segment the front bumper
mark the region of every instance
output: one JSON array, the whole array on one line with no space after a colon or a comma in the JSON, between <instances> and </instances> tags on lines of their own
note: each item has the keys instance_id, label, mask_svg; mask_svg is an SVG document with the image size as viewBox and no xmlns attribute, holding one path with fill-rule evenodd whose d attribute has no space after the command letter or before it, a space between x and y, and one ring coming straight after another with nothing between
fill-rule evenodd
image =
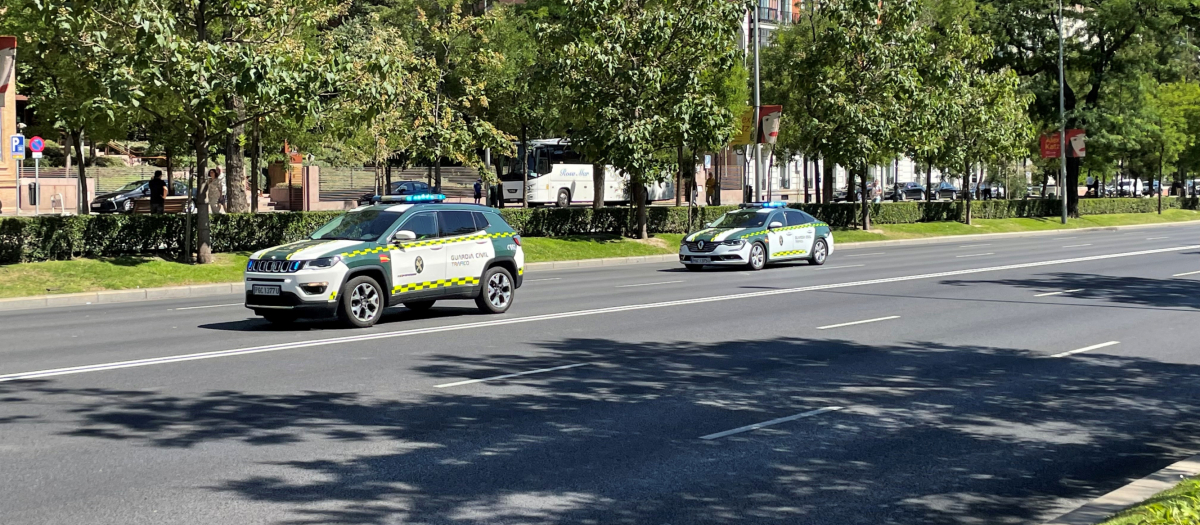
<instances>
[{"instance_id":1,"label":"front bumper","mask_svg":"<svg viewBox=\"0 0 1200 525\"><path fill-rule=\"evenodd\" d=\"M245 306L259 314L271 311L288 311L307 316L316 317L330 316L337 312L338 295L347 268L339 264L330 269L314 270L301 270L297 272L284 274L266 273L245 273L244 283L246 300ZM257 295L252 292L255 285L279 286L280 295ZM323 291L317 292L302 287L303 284L327 283Z\"/></svg>"},{"instance_id":2,"label":"front bumper","mask_svg":"<svg viewBox=\"0 0 1200 525\"><path fill-rule=\"evenodd\" d=\"M681 264L728 265L745 265L749 261L750 243L744 243L740 246L732 246L718 245L711 251L693 251L685 244L680 246L679 256ZM694 262L696 258L707 258L709 262Z\"/></svg>"},{"instance_id":3,"label":"front bumper","mask_svg":"<svg viewBox=\"0 0 1200 525\"><path fill-rule=\"evenodd\" d=\"M104 201L94 201L90 203L90 208L93 213L112 213L122 211L123 209L119 207L121 203L106 200Z\"/></svg>"}]
</instances>

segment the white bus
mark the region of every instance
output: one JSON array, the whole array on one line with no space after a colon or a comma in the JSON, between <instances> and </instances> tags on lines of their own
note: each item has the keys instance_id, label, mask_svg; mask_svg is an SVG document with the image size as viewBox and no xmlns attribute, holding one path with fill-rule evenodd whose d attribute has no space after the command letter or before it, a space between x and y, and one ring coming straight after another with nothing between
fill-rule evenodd
<instances>
[{"instance_id":1,"label":"white bus","mask_svg":"<svg viewBox=\"0 0 1200 525\"><path fill-rule=\"evenodd\" d=\"M507 173L502 178L502 194L504 202L521 202L522 191L527 192L529 206L549 204L561 207L579 203L592 203L595 196L592 165L584 161L581 156L571 149L567 139L529 140L529 150L525 162L520 161L521 153L509 163ZM628 177L609 166L606 170L606 176L602 195L605 203L617 204L630 202ZM675 188L672 180L647 186L648 202L674 199Z\"/></svg>"}]
</instances>

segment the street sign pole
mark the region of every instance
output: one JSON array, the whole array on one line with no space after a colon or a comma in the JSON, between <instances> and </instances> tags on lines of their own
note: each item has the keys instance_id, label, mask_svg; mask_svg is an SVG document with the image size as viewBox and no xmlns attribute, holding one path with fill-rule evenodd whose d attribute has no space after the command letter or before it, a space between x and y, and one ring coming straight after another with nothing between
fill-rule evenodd
<instances>
[{"instance_id":1,"label":"street sign pole","mask_svg":"<svg viewBox=\"0 0 1200 525\"><path fill-rule=\"evenodd\" d=\"M1059 36L1059 55L1058 59L1059 75L1060 135L1059 141L1060 153L1060 172L1059 189L1061 198L1062 224L1068 224L1068 201L1066 191L1067 166L1066 151L1066 137L1065 133L1066 127L1065 104L1065 84L1064 60L1063 1L1059 0L1058 32Z\"/></svg>"},{"instance_id":2,"label":"street sign pole","mask_svg":"<svg viewBox=\"0 0 1200 525\"><path fill-rule=\"evenodd\" d=\"M26 145L25 138L22 134L18 133L13 135L9 138L9 146L10 158L18 161L18 167L16 181L16 195L17 199L16 214L20 215L21 197L20 179L23 166L23 160L25 156L25 147Z\"/></svg>"},{"instance_id":3,"label":"street sign pole","mask_svg":"<svg viewBox=\"0 0 1200 525\"><path fill-rule=\"evenodd\" d=\"M44 140L39 136L34 136L29 142L29 148L32 153L32 157L35 162L35 176L33 197L35 208L35 215L40 215L40 199L41 193L39 173L40 171L40 159L42 158L44 147Z\"/></svg>"}]
</instances>

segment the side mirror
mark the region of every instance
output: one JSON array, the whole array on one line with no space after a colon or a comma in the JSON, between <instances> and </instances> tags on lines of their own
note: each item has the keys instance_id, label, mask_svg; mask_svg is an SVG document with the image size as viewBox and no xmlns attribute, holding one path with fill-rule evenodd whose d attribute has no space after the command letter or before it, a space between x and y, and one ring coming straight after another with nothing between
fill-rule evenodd
<instances>
[{"instance_id":1,"label":"side mirror","mask_svg":"<svg viewBox=\"0 0 1200 525\"><path fill-rule=\"evenodd\" d=\"M781 222L777 221L774 221L769 224L768 228L773 230L774 229L781 228L785 225Z\"/></svg>"},{"instance_id":2,"label":"side mirror","mask_svg":"<svg viewBox=\"0 0 1200 525\"><path fill-rule=\"evenodd\" d=\"M416 240L416 235L414 232L407 230L402 230L396 232L391 239L395 242L403 242Z\"/></svg>"}]
</instances>

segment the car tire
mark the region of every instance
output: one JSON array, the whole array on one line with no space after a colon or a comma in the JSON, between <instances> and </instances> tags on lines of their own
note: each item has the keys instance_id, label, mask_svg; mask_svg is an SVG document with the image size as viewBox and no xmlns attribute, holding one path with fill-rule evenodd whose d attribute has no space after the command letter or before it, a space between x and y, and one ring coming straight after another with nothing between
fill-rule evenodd
<instances>
[{"instance_id":1,"label":"car tire","mask_svg":"<svg viewBox=\"0 0 1200 525\"><path fill-rule=\"evenodd\" d=\"M412 301L403 303L407 309L416 312L424 312L430 310L437 300L423 300L421 301Z\"/></svg>"},{"instance_id":2,"label":"car tire","mask_svg":"<svg viewBox=\"0 0 1200 525\"><path fill-rule=\"evenodd\" d=\"M483 313L492 314L500 314L506 312L511 305L515 295L515 287L511 273L502 266L495 266L485 271L481 282L482 286L479 294L476 298L476 304Z\"/></svg>"},{"instance_id":3,"label":"car tire","mask_svg":"<svg viewBox=\"0 0 1200 525\"><path fill-rule=\"evenodd\" d=\"M338 317L344 323L350 326L360 328L366 328L375 325L381 317L386 303L386 299L379 283L371 277L363 275L351 279L344 285L339 293L340 301L338 309Z\"/></svg>"},{"instance_id":4,"label":"car tire","mask_svg":"<svg viewBox=\"0 0 1200 525\"><path fill-rule=\"evenodd\" d=\"M765 245L760 242L755 242L751 247L747 265L747 269L754 271L762 270L765 266L767 261L767 253Z\"/></svg>"},{"instance_id":5,"label":"car tire","mask_svg":"<svg viewBox=\"0 0 1200 525\"><path fill-rule=\"evenodd\" d=\"M825 264L828 256L828 243L823 239L817 239L814 244L811 257L809 259L809 264L819 266Z\"/></svg>"},{"instance_id":6,"label":"car tire","mask_svg":"<svg viewBox=\"0 0 1200 525\"><path fill-rule=\"evenodd\" d=\"M134 208L134 203L133 199L126 199L122 204L122 211L125 213L131 213Z\"/></svg>"},{"instance_id":7,"label":"car tire","mask_svg":"<svg viewBox=\"0 0 1200 525\"><path fill-rule=\"evenodd\" d=\"M285 326L290 325L296 322L297 317L293 314L289 312L286 313L282 312L275 312L271 313L266 313L262 315L265 320L274 325L281 326Z\"/></svg>"},{"instance_id":8,"label":"car tire","mask_svg":"<svg viewBox=\"0 0 1200 525\"><path fill-rule=\"evenodd\" d=\"M569 190L565 189L561 189L559 190L556 202L556 207L563 208L570 206L570 194Z\"/></svg>"},{"instance_id":9,"label":"car tire","mask_svg":"<svg viewBox=\"0 0 1200 525\"><path fill-rule=\"evenodd\" d=\"M690 271L694 271L695 272L703 270L704 266L705 265L693 264L684 264L685 268Z\"/></svg>"}]
</instances>

